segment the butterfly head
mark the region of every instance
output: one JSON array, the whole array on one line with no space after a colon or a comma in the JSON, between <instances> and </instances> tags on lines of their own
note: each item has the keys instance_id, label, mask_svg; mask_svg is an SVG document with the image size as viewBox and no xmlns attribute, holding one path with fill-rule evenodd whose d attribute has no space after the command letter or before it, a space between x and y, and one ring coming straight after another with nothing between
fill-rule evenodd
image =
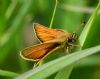
<instances>
[{"instance_id":1,"label":"butterfly head","mask_svg":"<svg viewBox=\"0 0 100 79\"><path fill-rule=\"evenodd\" d=\"M73 45L76 41L78 37L76 34L77 33L73 33L68 37L67 42L67 44L70 48L70 46L74 46Z\"/></svg>"}]
</instances>

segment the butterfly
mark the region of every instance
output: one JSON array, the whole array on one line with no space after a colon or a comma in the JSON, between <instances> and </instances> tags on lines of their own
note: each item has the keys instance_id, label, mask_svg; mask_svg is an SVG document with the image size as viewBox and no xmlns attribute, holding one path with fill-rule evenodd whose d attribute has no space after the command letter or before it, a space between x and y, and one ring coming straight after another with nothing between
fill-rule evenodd
<instances>
[{"instance_id":1,"label":"butterfly","mask_svg":"<svg viewBox=\"0 0 100 79\"><path fill-rule=\"evenodd\" d=\"M37 44L30 47L26 48L20 52L20 56L25 59L27 60L34 61L35 61L37 65L46 57L50 54L59 49L65 48L66 50L70 50L68 49L72 48L78 37L75 33L70 33L70 32L57 29L54 29L48 28L40 24L36 23L34 23L33 26L33 28L35 32L36 37L39 39L40 43L41 44Z\"/></svg>"}]
</instances>

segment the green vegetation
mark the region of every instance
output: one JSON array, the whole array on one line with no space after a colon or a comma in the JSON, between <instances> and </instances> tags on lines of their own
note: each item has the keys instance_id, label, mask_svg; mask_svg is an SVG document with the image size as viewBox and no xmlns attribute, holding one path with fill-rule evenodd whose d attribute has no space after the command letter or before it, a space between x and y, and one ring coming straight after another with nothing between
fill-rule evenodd
<instances>
[{"instance_id":1,"label":"green vegetation","mask_svg":"<svg viewBox=\"0 0 100 79\"><path fill-rule=\"evenodd\" d=\"M81 0L15 0L1 0L0 3L0 79L9 79L13 78L18 79L100 79L100 61L99 63L100 57L100 53L99 55L100 49L100 35L99 37L100 30L100 26L99 28L100 22L100 14L99 10L100 6L100 2L99 1ZM32 29L32 25L35 21L45 26L62 29L71 32L75 32L77 33L79 37L78 42L79 42L77 48L76 46L76 50L73 50L73 52L67 55L63 56L62 53L64 53L64 51L60 51L58 55L58 53L54 55L48 56L43 62L43 64L36 68L32 69L34 64L34 62L30 62L22 59L19 54L20 50L21 50L26 47L29 46L36 44L36 42L38 42L34 36L34 33ZM83 26L81 26L82 21L83 22L86 21L86 24Z\"/></svg>"}]
</instances>

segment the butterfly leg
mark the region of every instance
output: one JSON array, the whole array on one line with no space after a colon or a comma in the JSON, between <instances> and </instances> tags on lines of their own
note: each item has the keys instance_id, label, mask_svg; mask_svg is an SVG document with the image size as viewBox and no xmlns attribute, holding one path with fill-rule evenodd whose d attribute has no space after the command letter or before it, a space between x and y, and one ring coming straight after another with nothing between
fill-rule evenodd
<instances>
[{"instance_id":1,"label":"butterfly leg","mask_svg":"<svg viewBox=\"0 0 100 79\"><path fill-rule=\"evenodd\" d=\"M80 45L74 45L69 43L69 45L72 47L76 47Z\"/></svg>"},{"instance_id":2,"label":"butterfly leg","mask_svg":"<svg viewBox=\"0 0 100 79\"><path fill-rule=\"evenodd\" d=\"M42 61L43 60L39 60L35 62L33 68L34 68L40 65Z\"/></svg>"},{"instance_id":3,"label":"butterfly leg","mask_svg":"<svg viewBox=\"0 0 100 79\"><path fill-rule=\"evenodd\" d=\"M38 65L39 64L35 63L34 64L33 68L36 68Z\"/></svg>"},{"instance_id":4,"label":"butterfly leg","mask_svg":"<svg viewBox=\"0 0 100 79\"><path fill-rule=\"evenodd\" d=\"M66 47L66 53L69 54L70 50L69 52L69 47Z\"/></svg>"}]
</instances>

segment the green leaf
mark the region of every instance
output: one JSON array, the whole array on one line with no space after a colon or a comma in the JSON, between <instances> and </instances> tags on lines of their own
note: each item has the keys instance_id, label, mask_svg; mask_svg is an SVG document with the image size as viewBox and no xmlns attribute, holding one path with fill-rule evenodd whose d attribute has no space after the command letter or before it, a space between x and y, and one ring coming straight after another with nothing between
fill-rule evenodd
<instances>
[{"instance_id":1,"label":"green leaf","mask_svg":"<svg viewBox=\"0 0 100 79\"><path fill-rule=\"evenodd\" d=\"M18 76L18 74L10 71L0 70L0 74L1 76L14 77Z\"/></svg>"},{"instance_id":2,"label":"green leaf","mask_svg":"<svg viewBox=\"0 0 100 79\"><path fill-rule=\"evenodd\" d=\"M92 66L97 66L98 65L99 66L100 65L100 61L97 60L100 60L100 56L98 55L92 55L94 56L90 56L83 59L79 61L78 62L76 65L76 67L85 67L83 66L87 67Z\"/></svg>"},{"instance_id":3,"label":"green leaf","mask_svg":"<svg viewBox=\"0 0 100 79\"><path fill-rule=\"evenodd\" d=\"M43 79L47 77L56 72L65 67L67 67L72 64L81 59L85 57L93 54L99 51L100 51L100 45L98 46L97 46L90 48L80 51L70 54L66 56L64 56L55 60L43 65L29 71L23 74L16 78L14 79L28 79L26 78L31 79Z\"/></svg>"}]
</instances>

